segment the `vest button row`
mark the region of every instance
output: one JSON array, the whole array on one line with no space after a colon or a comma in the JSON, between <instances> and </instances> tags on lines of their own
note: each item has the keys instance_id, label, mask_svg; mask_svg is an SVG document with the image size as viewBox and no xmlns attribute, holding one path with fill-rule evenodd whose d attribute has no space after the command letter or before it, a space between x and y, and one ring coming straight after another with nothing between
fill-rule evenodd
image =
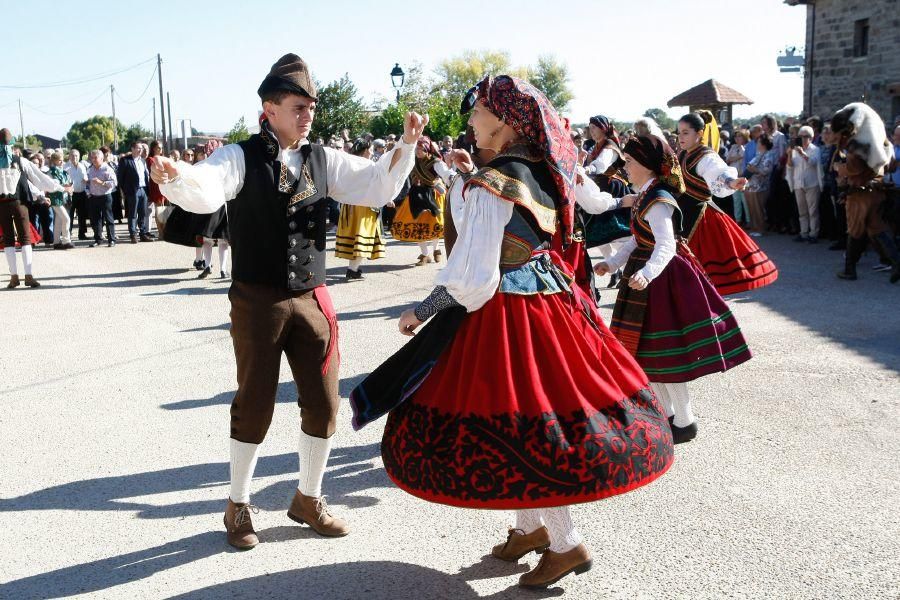
<instances>
[{"instance_id":1,"label":"vest button row","mask_svg":"<svg viewBox=\"0 0 900 600\"><path fill-rule=\"evenodd\" d=\"M305 276L302 281L304 283L308 282L315 277L312 272L307 272ZM292 281L296 279L298 275L292 271L288 275L288 279Z\"/></svg>"},{"instance_id":2,"label":"vest button row","mask_svg":"<svg viewBox=\"0 0 900 600\"><path fill-rule=\"evenodd\" d=\"M291 250L296 247L298 242L296 238L291 238L288 245ZM312 246L312 241L306 240L301 247L302 251L308 249Z\"/></svg>"}]
</instances>

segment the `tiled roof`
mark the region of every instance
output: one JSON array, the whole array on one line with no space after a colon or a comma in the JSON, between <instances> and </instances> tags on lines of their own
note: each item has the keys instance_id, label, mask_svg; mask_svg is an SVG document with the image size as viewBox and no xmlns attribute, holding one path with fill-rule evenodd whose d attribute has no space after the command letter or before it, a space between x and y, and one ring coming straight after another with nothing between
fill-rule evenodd
<instances>
[{"instance_id":1,"label":"tiled roof","mask_svg":"<svg viewBox=\"0 0 900 600\"><path fill-rule=\"evenodd\" d=\"M713 79L710 79L672 98L668 103L668 107L685 106L701 106L715 104L753 104L753 101L737 91Z\"/></svg>"}]
</instances>

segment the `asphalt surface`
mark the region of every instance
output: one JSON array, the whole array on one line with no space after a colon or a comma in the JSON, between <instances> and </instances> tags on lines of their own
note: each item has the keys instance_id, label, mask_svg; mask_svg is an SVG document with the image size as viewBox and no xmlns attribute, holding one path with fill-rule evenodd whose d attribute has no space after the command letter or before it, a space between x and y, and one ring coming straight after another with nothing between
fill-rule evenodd
<instances>
[{"instance_id":1,"label":"asphalt surface","mask_svg":"<svg viewBox=\"0 0 900 600\"><path fill-rule=\"evenodd\" d=\"M221 517L228 491L228 409L235 387L235 368L228 328L227 280L195 280L192 250L159 243L58 251L39 249L34 263L41 289L0 290L0 435L3 445L0 461L0 599L77 596L112 598L468 599L473 598L900 598L900 285L890 286L886 273L873 273L874 255L864 257L857 283L836 280L841 254L776 236L761 241L782 271L775 285L729 300L756 357L733 371L689 384L701 428L697 440L677 447L675 465L657 483L617 498L574 507L575 520L594 553L595 569L541 593L520 591L514 584L536 557L511 565L487 557L490 547L504 539L511 513L457 509L425 503L395 488L384 474L379 452L383 421L354 434L345 402L324 488L334 509L351 520L353 534L340 540L319 539L284 516L296 485L298 411L287 363L283 361L276 413L253 482L254 521L263 543L251 552L235 552L225 543ZM331 291L341 318L341 393L344 398L358 381L406 340L396 330L396 316L427 293L438 266L412 267L417 248L391 242L386 259L364 266L365 281L344 282L345 261L329 258ZM603 293L603 316L609 318L614 295Z\"/></svg>"}]
</instances>

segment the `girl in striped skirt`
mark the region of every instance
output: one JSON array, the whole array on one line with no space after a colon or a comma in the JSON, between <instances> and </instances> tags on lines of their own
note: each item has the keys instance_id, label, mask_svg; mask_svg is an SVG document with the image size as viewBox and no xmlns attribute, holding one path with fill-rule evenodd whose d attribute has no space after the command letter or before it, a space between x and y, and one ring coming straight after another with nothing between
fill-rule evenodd
<instances>
[{"instance_id":1,"label":"girl in striped skirt","mask_svg":"<svg viewBox=\"0 0 900 600\"><path fill-rule=\"evenodd\" d=\"M667 143L655 136L640 136L629 141L624 149L628 178L640 192L632 208L632 236L615 256L596 265L595 272L602 275L624 266L623 278L628 284L620 286L610 328L626 349L632 353L649 378L651 386L670 416L674 443L689 441L697 435L697 426L692 411L686 383L711 373L723 372L748 360L752 355L734 317L727 305L705 274L685 242L676 236L681 224L681 212L675 197L685 189L677 159Z\"/></svg>"}]
</instances>

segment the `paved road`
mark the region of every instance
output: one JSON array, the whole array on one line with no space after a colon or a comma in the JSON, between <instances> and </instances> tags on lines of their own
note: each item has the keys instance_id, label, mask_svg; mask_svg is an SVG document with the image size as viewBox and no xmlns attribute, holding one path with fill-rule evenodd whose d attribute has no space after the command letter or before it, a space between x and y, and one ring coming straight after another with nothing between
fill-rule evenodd
<instances>
[{"instance_id":1,"label":"paved road","mask_svg":"<svg viewBox=\"0 0 900 600\"><path fill-rule=\"evenodd\" d=\"M514 582L527 566L498 563L485 556L510 521L509 513L455 509L424 503L394 488L385 475L378 452L383 421L354 435L345 404L324 489L334 507L352 520L354 534L341 540L322 540L284 516L295 486L297 413L287 364L283 365L276 415L254 481L255 522L264 543L250 553L233 552L225 543L220 521L227 490L228 405L235 388L235 370L228 331L227 281L193 279L192 251L160 243L36 253L36 271L44 285L40 290L0 290L0 343L4 349L0 381L0 432L3 442L0 483L0 597L14 599L83 595L100 598L417 598L509 598L563 596L573 598L900 598L900 285L889 286L886 274L870 272L874 257L865 257L856 284L835 280L838 254L775 237L762 240L783 273L775 285L731 301L756 357L733 372L691 384L702 431L697 441L678 447L676 463L667 476L639 492L573 509L595 556L595 570L542 594L518 592ZM387 258L370 266L365 282L343 282L343 261L332 260L329 277L342 322L342 395L405 340L396 332L395 317L428 291L434 267L414 268L415 248L391 243ZM612 294L604 295L604 316L610 316Z\"/></svg>"}]
</instances>

